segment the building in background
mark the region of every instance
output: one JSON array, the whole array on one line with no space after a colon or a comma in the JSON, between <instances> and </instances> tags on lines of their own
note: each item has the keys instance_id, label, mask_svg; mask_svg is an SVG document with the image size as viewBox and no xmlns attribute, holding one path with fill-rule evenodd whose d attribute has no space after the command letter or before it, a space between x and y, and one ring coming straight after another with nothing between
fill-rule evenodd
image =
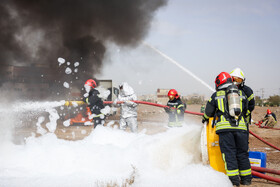
<instances>
[{"instance_id":1,"label":"building in background","mask_svg":"<svg viewBox=\"0 0 280 187\"><path fill-rule=\"evenodd\" d=\"M30 67L22 66L2 66L0 71L1 75L0 85L3 90L4 88L6 92L17 95L21 99L44 99L50 96L52 86L55 82L55 76L53 72L49 67L41 66L28 66Z\"/></svg>"},{"instance_id":2,"label":"building in background","mask_svg":"<svg viewBox=\"0 0 280 187\"><path fill-rule=\"evenodd\" d=\"M169 100L168 95L167 95L170 89L157 89L157 91L156 98L157 96L156 102L159 104L167 105L166 104L168 101Z\"/></svg>"}]
</instances>

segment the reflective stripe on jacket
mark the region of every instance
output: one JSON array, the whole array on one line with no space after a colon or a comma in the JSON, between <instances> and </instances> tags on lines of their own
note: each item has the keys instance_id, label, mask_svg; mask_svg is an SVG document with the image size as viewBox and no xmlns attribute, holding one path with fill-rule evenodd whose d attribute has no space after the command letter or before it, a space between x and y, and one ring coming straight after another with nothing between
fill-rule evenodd
<instances>
[{"instance_id":1,"label":"reflective stripe on jacket","mask_svg":"<svg viewBox=\"0 0 280 187\"><path fill-rule=\"evenodd\" d=\"M247 111L247 99L245 96L244 92L241 90L239 90L240 100L241 115L238 120L238 125L236 126L230 121L230 117L228 113L228 108L226 98L226 93L224 89L223 90L219 90L213 94L207 103L205 111L204 116L207 120L210 117L217 117L215 122L216 126L216 133L227 131L229 131L242 130L247 131L246 121L245 120L244 115L245 117L244 111Z\"/></svg>"}]
</instances>

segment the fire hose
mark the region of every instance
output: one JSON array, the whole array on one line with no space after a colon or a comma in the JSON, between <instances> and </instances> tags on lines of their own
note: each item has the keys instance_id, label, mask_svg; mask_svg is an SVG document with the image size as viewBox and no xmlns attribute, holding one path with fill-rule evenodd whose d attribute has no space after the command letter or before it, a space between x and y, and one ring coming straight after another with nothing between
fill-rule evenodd
<instances>
[{"instance_id":1,"label":"fire hose","mask_svg":"<svg viewBox=\"0 0 280 187\"><path fill-rule=\"evenodd\" d=\"M261 126L262 122L263 121L258 121L258 123L253 123L260 128L263 128L275 130L280 130L280 128L269 127L265 126Z\"/></svg>"},{"instance_id":2,"label":"fire hose","mask_svg":"<svg viewBox=\"0 0 280 187\"><path fill-rule=\"evenodd\" d=\"M275 170L266 168L263 168L251 166L252 170L252 175L265 179L276 182L280 183L280 179L273 177L257 172L257 171L278 174L280 173L280 171ZM160 107L164 108L168 106L164 105L148 102L142 101L138 101L136 100L132 102L134 102L140 104L150 105L153 106ZM277 147L269 143L260 137L256 135L256 134L249 130L249 133L256 137L258 139L270 146L280 151L280 148ZM66 106L70 106L72 102L78 102L78 105L82 104L86 104L84 102L80 101L66 101L65 104ZM203 114L204 113L194 112L193 112L185 110L185 113L193 114L194 115L198 115L202 116ZM111 104L114 102L112 101L104 101L104 104ZM124 102L117 102L119 104Z\"/></svg>"},{"instance_id":3,"label":"fire hose","mask_svg":"<svg viewBox=\"0 0 280 187\"><path fill-rule=\"evenodd\" d=\"M139 104L151 105L152 106L160 107L164 108L168 106L164 105L143 101L134 100L136 101L132 101ZM275 149L280 151L280 148L277 147L271 144L260 137L251 131L249 129L249 133L256 137L256 138L260 140L266 144L274 148ZM65 105L68 106L73 105L73 103L76 103L78 105L86 104L82 101L65 101ZM195 112L193 112L185 110L185 113L196 115L204 116L203 115L203 113ZM114 102L112 101L105 101L102 103L107 104L111 104ZM124 102L120 101L116 103L118 103L119 104Z\"/></svg>"},{"instance_id":4,"label":"fire hose","mask_svg":"<svg viewBox=\"0 0 280 187\"><path fill-rule=\"evenodd\" d=\"M136 100L132 102L134 102L140 104L150 105L158 107L161 107L164 108L168 106L149 102L142 101L138 101ZM184 112L187 113L195 115L203 115L203 113L193 112L185 110ZM110 101L104 101L104 104L111 104L114 102ZM116 102L119 103L123 103L121 102Z\"/></svg>"},{"instance_id":5,"label":"fire hose","mask_svg":"<svg viewBox=\"0 0 280 187\"><path fill-rule=\"evenodd\" d=\"M258 177L269 180L275 182L280 183L280 179L275 177L269 176L265 174L259 173L259 172L252 169L252 175Z\"/></svg>"}]
</instances>

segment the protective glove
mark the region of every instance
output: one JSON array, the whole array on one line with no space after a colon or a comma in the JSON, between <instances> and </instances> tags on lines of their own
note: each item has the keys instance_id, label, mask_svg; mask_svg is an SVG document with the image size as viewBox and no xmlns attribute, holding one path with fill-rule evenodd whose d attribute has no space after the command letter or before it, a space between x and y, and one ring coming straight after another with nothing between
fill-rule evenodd
<instances>
[{"instance_id":1,"label":"protective glove","mask_svg":"<svg viewBox=\"0 0 280 187\"><path fill-rule=\"evenodd\" d=\"M170 109L169 109L171 113L174 113L178 110L176 108L170 107Z\"/></svg>"},{"instance_id":2,"label":"protective glove","mask_svg":"<svg viewBox=\"0 0 280 187\"><path fill-rule=\"evenodd\" d=\"M117 106L117 99L115 99L113 103L113 106Z\"/></svg>"},{"instance_id":3,"label":"protective glove","mask_svg":"<svg viewBox=\"0 0 280 187\"><path fill-rule=\"evenodd\" d=\"M203 125L206 121L209 122L209 119L206 119L204 115L202 118L202 121Z\"/></svg>"},{"instance_id":4,"label":"protective glove","mask_svg":"<svg viewBox=\"0 0 280 187\"><path fill-rule=\"evenodd\" d=\"M165 112L168 113L170 112L170 108L171 107L167 106L165 107L164 108Z\"/></svg>"},{"instance_id":5,"label":"protective glove","mask_svg":"<svg viewBox=\"0 0 280 187\"><path fill-rule=\"evenodd\" d=\"M128 106L133 106L134 104L134 102L130 101L125 101L124 103Z\"/></svg>"},{"instance_id":6,"label":"protective glove","mask_svg":"<svg viewBox=\"0 0 280 187\"><path fill-rule=\"evenodd\" d=\"M179 116L182 112L180 109L177 109L176 111Z\"/></svg>"}]
</instances>

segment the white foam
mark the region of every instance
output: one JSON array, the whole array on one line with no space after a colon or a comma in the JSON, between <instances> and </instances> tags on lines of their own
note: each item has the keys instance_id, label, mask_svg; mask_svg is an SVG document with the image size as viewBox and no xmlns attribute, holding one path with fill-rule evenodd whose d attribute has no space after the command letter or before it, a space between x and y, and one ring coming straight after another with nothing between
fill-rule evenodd
<instances>
[{"instance_id":1,"label":"white foam","mask_svg":"<svg viewBox=\"0 0 280 187\"><path fill-rule=\"evenodd\" d=\"M0 184L4 186L38 186L97 186L103 184L114 184L123 185L127 179L132 180L134 179L133 186L200 186L232 186L227 176L214 170L208 166L202 165L199 158L199 142L196 136L200 134L200 127L196 125L189 125L182 128L170 129L164 133L152 135L129 133L116 129L99 126L85 139L77 141L68 141L57 138L52 132L39 137L28 137L24 145L1 144L0 165Z\"/></svg>"}]
</instances>

